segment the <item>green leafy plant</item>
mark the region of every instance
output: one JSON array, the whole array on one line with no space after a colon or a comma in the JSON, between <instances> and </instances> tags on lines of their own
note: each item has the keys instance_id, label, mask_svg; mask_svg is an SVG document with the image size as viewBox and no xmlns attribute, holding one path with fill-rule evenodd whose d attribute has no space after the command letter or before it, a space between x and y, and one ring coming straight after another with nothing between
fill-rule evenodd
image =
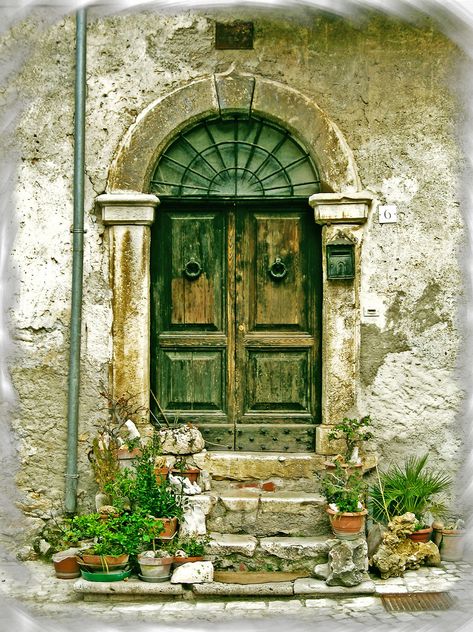
<instances>
[{"instance_id":1,"label":"green leafy plant","mask_svg":"<svg viewBox=\"0 0 473 632\"><path fill-rule=\"evenodd\" d=\"M143 447L141 455L136 458L132 467L121 470L117 473L114 479L106 485L105 490L110 497L112 504L122 510L128 508L134 511L138 509L159 518L166 518L181 517L183 512L184 496L174 489L166 478L158 481L155 471L155 459L159 452L159 441L154 434L152 439L147 445Z\"/></svg>"},{"instance_id":2,"label":"green leafy plant","mask_svg":"<svg viewBox=\"0 0 473 632\"><path fill-rule=\"evenodd\" d=\"M343 439L346 444L345 460L349 461L353 454L353 452L356 447L360 448L364 442L368 441L373 438L373 434L370 429L372 422L370 416L365 416L359 419L355 418L351 419L346 417L343 421L335 425L332 430L328 435L329 440L338 440Z\"/></svg>"},{"instance_id":3,"label":"green leafy plant","mask_svg":"<svg viewBox=\"0 0 473 632\"><path fill-rule=\"evenodd\" d=\"M122 512L105 518L98 513L85 514L76 516L70 520L65 531L65 540L72 545L84 540L92 541L89 551L100 556L109 555L116 556L124 553L135 555L149 542L153 539L153 531L156 527L156 520L142 511Z\"/></svg>"},{"instance_id":4,"label":"green leafy plant","mask_svg":"<svg viewBox=\"0 0 473 632\"><path fill-rule=\"evenodd\" d=\"M344 468L336 461L334 471L326 471L323 477L321 486L328 503L336 505L339 512L358 512L363 510L363 503L366 486L361 472L357 470L353 471Z\"/></svg>"},{"instance_id":5,"label":"green leafy plant","mask_svg":"<svg viewBox=\"0 0 473 632\"><path fill-rule=\"evenodd\" d=\"M205 555L206 550L209 540L209 536L188 536L190 537L180 538L175 541L171 541L169 550L174 554L178 551L183 551L189 557L199 557Z\"/></svg>"},{"instance_id":6,"label":"green leafy plant","mask_svg":"<svg viewBox=\"0 0 473 632\"><path fill-rule=\"evenodd\" d=\"M88 454L88 458L92 466L94 476L100 490L105 491L106 485L113 481L119 472L118 449L126 440L128 448L131 449L140 445L140 438L126 439L125 425L128 420L137 421L140 414L145 411L145 407L135 404L136 397L127 393L117 398L112 395L109 391L102 387L99 395L107 401L104 408L107 417L97 425L97 434L94 438Z\"/></svg>"},{"instance_id":7,"label":"green leafy plant","mask_svg":"<svg viewBox=\"0 0 473 632\"><path fill-rule=\"evenodd\" d=\"M452 484L452 479L446 474L434 472L426 468L428 454L421 456L410 456L401 467L395 464L387 471L383 473L378 473L378 481L370 488L370 511L375 521L386 524L395 516L402 515L408 512L414 513L419 523L424 527L427 513L435 517L444 516L447 510L445 503L436 498L439 494L447 492Z\"/></svg>"}]
</instances>

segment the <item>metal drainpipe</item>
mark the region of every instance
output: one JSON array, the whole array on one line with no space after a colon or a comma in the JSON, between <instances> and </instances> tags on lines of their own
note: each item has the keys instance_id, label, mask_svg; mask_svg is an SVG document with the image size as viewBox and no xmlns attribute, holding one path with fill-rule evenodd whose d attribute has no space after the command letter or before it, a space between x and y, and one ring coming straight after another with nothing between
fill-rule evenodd
<instances>
[{"instance_id":1,"label":"metal drainpipe","mask_svg":"<svg viewBox=\"0 0 473 632\"><path fill-rule=\"evenodd\" d=\"M77 506L78 471L77 464L79 398L80 376L81 327L82 305L84 230L84 182L85 126L86 76L86 30L87 14L86 9L81 9L76 12L76 53L75 86L74 157L73 215L73 246L70 331L70 347L68 385L67 463L66 472L65 511L69 513L75 513Z\"/></svg>"}]
</instances>

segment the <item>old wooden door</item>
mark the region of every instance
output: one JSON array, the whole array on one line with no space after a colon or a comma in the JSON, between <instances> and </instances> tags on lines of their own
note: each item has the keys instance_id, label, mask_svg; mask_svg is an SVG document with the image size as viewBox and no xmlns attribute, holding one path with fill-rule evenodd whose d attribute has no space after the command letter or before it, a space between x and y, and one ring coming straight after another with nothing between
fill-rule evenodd
<instances>
[{"instance_id":1,"label":"old wooden door","mask_svg":"<svg viewBox=\"0 0 473 632\"><path fill-rule=\"evenodd\" d=\"M200 425L210 449L270 451L312 451L314 447L314 427L319 420L320 398L320 324L321 288L320 235L307 202L285 200L184 202L168 200L159 208L157 221L153 227L152 274L152 388L164 409Z\"/></svg>"}]
</instances>

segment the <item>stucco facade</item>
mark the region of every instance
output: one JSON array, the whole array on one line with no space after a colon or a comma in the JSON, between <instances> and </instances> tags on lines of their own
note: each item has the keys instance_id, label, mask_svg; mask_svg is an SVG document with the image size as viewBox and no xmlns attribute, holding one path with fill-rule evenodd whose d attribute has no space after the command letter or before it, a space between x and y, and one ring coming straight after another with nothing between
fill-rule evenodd
<instances>
[{"instance_id":1,"label":"stucco facade","mask_svg":"<svg viewBox=\"0 0 473 632\"><path fill-rule=\"evenodd\" d=\"M463 292L461 259L465 238L460 199L462 158L458 135L462 107L455 89L463 54L429 21L414 25L373 14L358 23L309 12L184 12L177 15L150 11L101 17L91 8L88 19L84 284L79 446L79 504L90 507L93 484L85 450L101 411L99 383L146 386L149 357L146 292L149 284L149 228L160 205L151 199L147 178L160 153L183 126L221 109L246 107L248 82L254 82L254 109L283 124L303 141L322 174L322 193L311 202L326 241L342 227L356 240L356 277L352 285L341 288L325 281L322 345L322 402L324 426L347 414L370 414L374 421L375 444L381 459L390 460L417 451L429 451L436 461L455 474L461 464L462 428L458 421L463 390L456 371L461 340L460 314ZM18 485L27 541L63 503L66 460L66 414L71 275L71 244L73 153L74 20L71 16L48 25L44 14L33 12L26 21L16 24L3 40L6 53L20 40L33 45L12 83L25 105L18 118L16 141L19 154L14 215L17 227L10 265L18 281L10 321L16 351L11 360L11 377L19 398L11 429L18 447ZM254 21L255 34L253 50L215 50L214 41L215 20L248 19ZM396 205L397 223L379 222L379 205ZM350 195L362 198L361 211L342 222ZM336 211L323 217L323 193L338 193ZM117 344L123 330L131 331L128 352ZM319 453L324 453L324 431L319 429ZM116 213L124 198L125 218ZM129 248L126 266L120 262ZM131 301L123 305L123 291Z\"/></svg>"}]
</instances>

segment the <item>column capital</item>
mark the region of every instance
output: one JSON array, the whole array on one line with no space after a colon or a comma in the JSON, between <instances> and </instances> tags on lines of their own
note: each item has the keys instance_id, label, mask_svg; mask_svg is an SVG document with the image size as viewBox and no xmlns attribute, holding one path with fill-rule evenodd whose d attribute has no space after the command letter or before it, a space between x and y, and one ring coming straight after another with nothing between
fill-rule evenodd
<instances>
[{"instance_id":1,"label":"column capital","mask_svg":"<svg viewBox=\"0 0 473 632\"><path fill-rule=\"evenodd\" d=\"M105 194L99 195L96 199L97 205L101 208L102 214L102 220L105 225L151 225L154 221L155 209L159 203L158 197L152 194L134 193L127 192L125 193Z\"/></svg>"},{"instance_id":2,"label":"column capital","mask_svg":"<svg viewBox=\"0 0 473 632\"><path fill-rule=\"evenodd\" d=\"M316 223L321 224L340 223L351 224L358 224L365 223L374 200L374 194L368 191L361 191L352 193L320 193L310 196L309 203L314 210L314 215Z\"/></svg>"}]
</instances>

